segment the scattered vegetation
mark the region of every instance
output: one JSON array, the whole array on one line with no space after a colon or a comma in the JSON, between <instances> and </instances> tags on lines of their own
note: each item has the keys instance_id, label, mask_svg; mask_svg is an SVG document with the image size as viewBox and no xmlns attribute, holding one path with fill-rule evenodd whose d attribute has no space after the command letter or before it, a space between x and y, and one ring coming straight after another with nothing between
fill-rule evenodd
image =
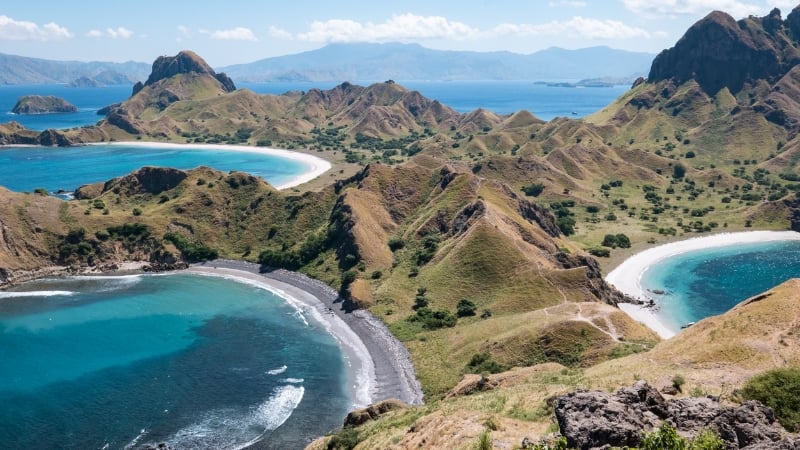
<instances>
[{"instance_id":1,"label":"scattered vegetation","mask_svg":"<svg viewBox=\"0 0 800 450\"><path fill-rule=\"evenodd\" d=\"M788 430L792 432L800 432L800 397L798 393L800 389L800 367L790 367L788 368L777 368L756 376L748 380L742 388L739 395L745 400L758 400L773 409L779 422Z\"/></svg>"}]
</instances>

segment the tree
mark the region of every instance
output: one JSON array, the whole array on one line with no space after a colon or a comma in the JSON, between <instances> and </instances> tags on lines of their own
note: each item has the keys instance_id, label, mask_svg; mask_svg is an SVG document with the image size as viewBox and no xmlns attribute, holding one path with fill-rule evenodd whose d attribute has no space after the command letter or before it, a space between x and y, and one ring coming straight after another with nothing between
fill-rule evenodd
<instances>
[{"instance_id":1,"label":"tree","mask_svg":"<svg viewBox=\"0 0 800 450\"><path fill-rule=\"evenodd\" d=\"M674 179L682 179L684 176L686 172L686 167L679 163L673 166L673 175L672 175Z\"/></svg>"},{"instance_id":2,"label":"tree","mask_svg":"<svg viewBox=\"0 0 800 450\"><path fill-rule=\"evenodd\" d=\"M463 317L472 316L476 315L476 305L471 301L467 299L460 299L457 305L457 317Z\"/></svg>"}]
</instances>

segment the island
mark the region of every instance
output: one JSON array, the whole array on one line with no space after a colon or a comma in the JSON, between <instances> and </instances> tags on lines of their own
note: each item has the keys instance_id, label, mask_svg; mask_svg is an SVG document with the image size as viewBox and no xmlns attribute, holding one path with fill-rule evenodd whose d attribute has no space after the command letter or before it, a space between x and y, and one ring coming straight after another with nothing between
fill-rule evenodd
<instances>
[{"instance_id":1,"label":"island","mask_svg":"<svg viewBox=\"0 0 800 450\"><path fill-rule=\"evenodd\" d=\"M20 98L14 107L11 112L15 114L34 114L57 113L69 113L78 112L77 107L63 99L55 96L28 95Z\"/></svg>"}]
</instances>

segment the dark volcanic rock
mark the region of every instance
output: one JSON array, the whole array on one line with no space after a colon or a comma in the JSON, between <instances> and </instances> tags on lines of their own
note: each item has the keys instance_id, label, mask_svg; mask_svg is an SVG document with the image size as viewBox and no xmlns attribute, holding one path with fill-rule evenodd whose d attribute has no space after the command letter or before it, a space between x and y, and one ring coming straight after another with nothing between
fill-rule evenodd
<instances>
[{"instance_id":1,"label":"dark volcanic rock","mask_svg":"<svg viewBox=\"0 0 800 450\"><path fill-rule=\"evenodd\" d=\"M76 107L65 100L61 98L53 96L28 95L20 98L14 107L11 112L17 114L32 114L55 113L69 113L79 111Z\"/></svg>"},{"instance_id":2,"label":"dark volcanic rock","mask_svg":"<svg viewBox=\"0 0 800 450\"><path fill-rule=\"evenodd\" d=\"M370 421L378 419L382 415L390 411L402 409L406 409L408 406L402 401L395 399L389 399L371 405L365 408L350 412L345 419L343 426L348 427L358 426Z\"/></svg>"},{"instance_id":3,"label":"dark volcanic rock","mask_svg":"<svg viewBox=\"0 0 800 450\"><path fill-rule=\"evenodd\" d=\"M143 86L150 86L163 79L167 79L180 74L203 74L212 76L220 82L226 92L231 92L235 90L235 86L231 79L223 73L217 74L214 71L203 59L193 52L185 50L180 52L175 57L165 56L161 56L157 58L153 64L151 74ZM138 83L134 87L134 95L141 89Z\"/></svg>"},{"instance_id":4,"label":"dark volcanic rock","mask_svg":"<svg viewBox=\"0 0 800 450\"><path fill-rule=\"evenodd\" d=\"M555 406L555 413L561 432L566 438L570 448L589 449L630 446L640 446L643 432L656 428L665 420L669 420L682 435L693 436L705 429L712 429L726 442L726 449L797 449L798 437L789 435L776 421L773 411L759 402L749 401L737 407L727 406L710 397L699 397L674 400L666 400L643 380L629 388L622 388L615 394L597 391L578 391L559 397Z\"/></svg>"},{"instance_id":5,"label":"dark volcanic rock","mask_svg":"<svg viewBox=\"0 0 800 450\"><path fill-rule=\"evenodd\" d=\"M653 61L648 81L653 82L669 79L673 79L679 84L692 79L696 80L706 93L714 94L725 86L735 93L741 90L745 84L764 79L771 83L779 79L800 61L800 48L797 41L800 29L800 13L796 8L785 21L781 20L781 12L775 8L767 17L748 17L737 22L730 15L716 10L693 25L672 48L662 51Z\"/></svg>"}]
</instances>

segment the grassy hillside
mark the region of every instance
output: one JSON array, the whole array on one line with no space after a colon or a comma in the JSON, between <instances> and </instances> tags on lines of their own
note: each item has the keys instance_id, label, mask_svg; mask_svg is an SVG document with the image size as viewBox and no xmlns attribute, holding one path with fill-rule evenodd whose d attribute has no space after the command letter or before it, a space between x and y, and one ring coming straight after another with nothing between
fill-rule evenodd
<instances>
[{"instance_id":1,"label":"grassy hillside","mask_svg":"<svg viewBox=\"0 0 800 450\"><path fill-rule=\"evenodd\" d=\"M347 436L351 442L358 442L356 449L376 448L397 449L423 446L446 449L471 448L477 444L481 433L488 431L495 448L517 448L525 437L536 439L558 429L553 422L552 401L556 396L579 388L612 391L642 379L659 389L672 385L677 374L686 381L677 397L717 395L728 401L734 399L734 392L751 376L771 368L797 366L800 362L797 339L800 313L800 280L791 280L765 293L746 301L727 313L703 320L670 340L659 343L649 352L630 354L586 368L569 368L557 363L545 363L489 376L467 375L446 395L423 406L390 412L357 428L340 431L338 437ZM328 437L311 444L310 449L325 448ZM539 312L521 316L520 320L528 319ZM505 334L502 329L496 329L494 336ZM606 308L594 303L593 308Z\"/></svg>"}]
</instances>

